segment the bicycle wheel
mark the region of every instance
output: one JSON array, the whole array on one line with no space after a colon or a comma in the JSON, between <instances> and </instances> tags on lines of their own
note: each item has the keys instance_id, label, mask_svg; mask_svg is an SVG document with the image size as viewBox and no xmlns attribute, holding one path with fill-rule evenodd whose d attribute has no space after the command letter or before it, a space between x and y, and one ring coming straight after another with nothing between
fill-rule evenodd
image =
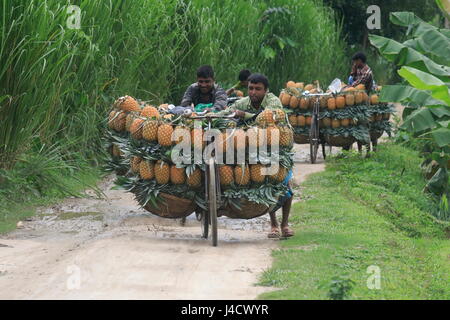
<instances>
[{"instance_id":1,"label":"bicycle wheel","mask_svg":"<svg viewBox=\"0 0 450 320\"><path fill-rule=\"evenodd\" d=\"M216 168L214 158L212 157L209 162L209 168L208 195L209 215L209 219L211 223L211 227L212 245L216 247L218 243L217 224L217 197L216 174Z\"/></svg>"},{"instance_id":2,"label":"bicycle wheel","mask_svg":"<svg viewBox=\"0 0 450 320\"><path fill-rule=\"evenodd\" d=\"M318 118L316 114L314 114L312 118L310 132L310 158L312 165L316 162L318 150L319 148L319 133Z\"/></svg>"}]
</instances>

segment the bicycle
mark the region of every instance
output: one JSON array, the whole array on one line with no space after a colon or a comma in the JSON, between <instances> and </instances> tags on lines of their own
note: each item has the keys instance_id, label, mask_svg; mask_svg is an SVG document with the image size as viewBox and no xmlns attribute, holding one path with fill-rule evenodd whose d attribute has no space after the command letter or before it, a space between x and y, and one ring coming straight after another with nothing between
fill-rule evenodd
<instances>
[{"instance_id":1,"label":"bicycle","mask_svg":"<svg viewBox=\"0 0 450 320\"><path fill-rule=\"evenodd\" d=\"M313 112L312 116L310 132L309 133L310 155L311 164L314 164L316 162L319 145L320 143L322 146L322 153L325 160L326 157L325 148L325 144L323 140L320 135L320 127L319 123L320 117L320 107L319 98L332 95L328 93L309 94L308 92L304 95L307 97L315 97L313 108Z\"/></svg>"},{"instance_id":2,"label":"bicycle","mask_svg":"<svg viewBox=\"0 0 450 320\"><path fill-rule=\"evenodd\" d=\"M211 230L212 246L218 246L217 217L217 212L222 203L221 195L220 178L217 161L214 154L207 160L205 173L205 199L207 199L207 212L202 211L196 214L198 219L201 223L202 231L202 237L207 239L209 235L209 226L211 226ZM192 111L189 109L184 112L184 116L194 120L205 119L208 121L207 131L212 129L212 120L218 118L227 119L231 119L235 117L235 113L226 116L205 112L196 113L196 116L191 117Z\"/></svg>"}]
</instances>

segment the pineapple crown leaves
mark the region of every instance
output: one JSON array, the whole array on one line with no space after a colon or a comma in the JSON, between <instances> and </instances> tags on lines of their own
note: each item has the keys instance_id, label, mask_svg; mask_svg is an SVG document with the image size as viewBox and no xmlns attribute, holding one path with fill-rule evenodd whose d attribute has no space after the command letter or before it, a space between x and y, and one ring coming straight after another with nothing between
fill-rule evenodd
<instances>
[{"instance_id":1,"label":"pineapple crown leaves","mask_svg":"<svg viewBox=\"0 0 450 320\"><path fill-rule=\"evenodd\" d=\"M288 191L288 187L282 183L278 184L267 183L265 184L253 184L251 188L240 186L233 184L223 193L223 197L239 209L240 199L245 198L250 201L268 206L274 205L278 202L278 198L283 195Z\"/></svg>"},{"instance_id":2,"label":"pineapple crown leaves","mask_svg":"<svg viewBox=\"0 0 450 320\"><path fill-rule=\"evenodd\" d=\"M310 129L310 127L309 126L306 126L302 127L294 127L294 134L299 135L309 135Z\"/></svg>"},{"instance_id":3,"label":"pineapple crown leaves","mask_svg":"<svg viewBox=\"0 0 450 320\"><path fill-rule=\"evenodd\" d=\"M350 137L350 136L361 142L368 143L370 142L370 139L368 127L364 125L356 125L358 126L345 127L333 128L329 128L323 129L323 133L328 135L335 136Z\"/></svg>"},{"instance_id":4,"label":"pineapple crown leaves","mask_svg":"<svg viewBox=\"0 0 450 320\"><path fill-rule=\"evenodd\" d=\"M345 119L349 118L353 119L366 120L370 117L372 113L371 112L365 105L355 105L357 106L348 107L344 109L338 110L326 110L320 113L320 119L326 118L341 119Z\"/></svg>"}]
</instances>

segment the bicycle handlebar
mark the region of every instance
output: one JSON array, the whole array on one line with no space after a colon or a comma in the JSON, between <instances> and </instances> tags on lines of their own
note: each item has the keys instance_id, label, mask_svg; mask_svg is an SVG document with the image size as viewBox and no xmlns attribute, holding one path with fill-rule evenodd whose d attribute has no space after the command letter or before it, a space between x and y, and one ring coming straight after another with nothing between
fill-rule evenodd
<instances>
[{"instance_id":1,"label":"bicycle handlebar","mask_svg":"<svg viewBox=\"0 0 450 320\"><path fill-rule=\"evenodd\" d=\"M208 115L209 111L195 112L196 114L196 116L191 116L193 112L191 109L187 109L183 112L183 116L191 119L195 119L220 118L230 118L230 119L235 117L235 112L234 112L229 115L225 115L227 116L221 115L209 114Z\"/></svg>"}]
</instances>

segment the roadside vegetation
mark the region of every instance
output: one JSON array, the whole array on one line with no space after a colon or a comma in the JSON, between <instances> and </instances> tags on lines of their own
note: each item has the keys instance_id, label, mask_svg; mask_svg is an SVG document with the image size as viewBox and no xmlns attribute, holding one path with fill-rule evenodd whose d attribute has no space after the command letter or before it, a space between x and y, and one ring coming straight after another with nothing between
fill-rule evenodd
<instances>
[{"instance_id":1,"label":"roadside vegetation","mask_svg":"<svg viewBox=\"0 0 450 320\"><path fill-rule=\"evenodd\" d=\"M195 81L195 69L202 64L211 64L216 71L217 81L225 87L235 83L239 71L243 68L266 73L271 81L271 90L277 94L287 78L330 81L331 77L342 75L347 68L340 28L332 11L315 1L309 0L296 4L289 0L253 1L210 0L124 1L94 1L88 0L69 1L81 9L80 29L68 28L67 21L76 21L74 12L67 11L68 2L56 0L5 0L0 8L0 144L0 225L11 218L11 204L39 201L41 197L62 196L74 193L71 182L84 183L83 174L101 166L104 153L102 137L108 112L114 99L127 94L157 104L166 102L178 104L186 87Z\"/></svg>"},{"instance_id":2,"label":"roadside vegetation","mask_svg":"<svg viewBox=\"0 0 450 320\"><path fill-rule=\"evenodd\" d=\"M274 262L272 267L263 274L260 284L280 288L280 290L264 294L259 298L268 299L328 299L336 296L343 299L450 299L450 240L450 223L436 219L434 214L439 211L439 204L430 196L424 195L422 191L426 183L420 168L421 159L418 152L391 143L379 145L379 151L367 159L355 153L346 153L329 161L325 172L312 175L301 187L301 200L293 206L291 221L296 232L294 237L280 243L280 248L273 252ZM369 289L368 284L373 288L376 284L372 267L380 270L380 289ZM342 292L338 296L332 292Z\"/></svg>"}]
</instances>

